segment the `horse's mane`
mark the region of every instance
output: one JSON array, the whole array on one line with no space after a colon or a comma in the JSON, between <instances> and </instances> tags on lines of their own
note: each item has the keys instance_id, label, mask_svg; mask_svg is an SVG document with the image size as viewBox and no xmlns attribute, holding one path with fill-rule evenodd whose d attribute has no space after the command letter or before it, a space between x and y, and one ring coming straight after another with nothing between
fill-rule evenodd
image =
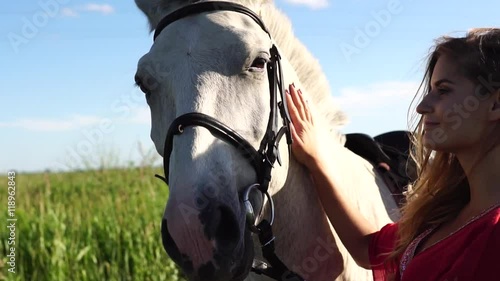
<instances>
[{"instance_id":1,"label":"horse's mane","mask_svg":"<svg viewBox=\"0 0 500 281\"><path fill-rule=\"evenodd\" d=\"M293 32L292 25L289 19L280 11L275 7L272 1L264 0L244 0L239 3L252 7L251 5L262 5L259 14L271 33L273 38L279 47L281 52L288 60L294 69L297 75L300 80L302 89L307 93L314 103L319 115L325 118L330 124L332 128L346 123L347 117L333 102L328 80L323 72L319 62L296 37Z\"/></svg>"}]
</instances>

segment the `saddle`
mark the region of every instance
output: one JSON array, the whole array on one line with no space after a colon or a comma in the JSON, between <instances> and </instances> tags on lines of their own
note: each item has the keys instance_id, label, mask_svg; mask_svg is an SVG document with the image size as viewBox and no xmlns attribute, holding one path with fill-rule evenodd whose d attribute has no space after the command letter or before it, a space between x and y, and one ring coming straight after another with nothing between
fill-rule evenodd
<instances>
[{"instance_id":1,"label":"saddle","mask_svg":"<svg viewBox=\"0 0 500 281\"><path fill-rule=\"evenodd\" d=\"M410 147L411 143L410 138L411 133L407 131L399 130L397 131L392 131L378 135L373 138L367 134L357 133L346 134L346 140L345 147L366 160L371 163L382 176L385 182L399 207L400 207L406 202L404 193L407 191L408 185L416 179L416 164L409 155Z\"/></svg>"}]
</instances>

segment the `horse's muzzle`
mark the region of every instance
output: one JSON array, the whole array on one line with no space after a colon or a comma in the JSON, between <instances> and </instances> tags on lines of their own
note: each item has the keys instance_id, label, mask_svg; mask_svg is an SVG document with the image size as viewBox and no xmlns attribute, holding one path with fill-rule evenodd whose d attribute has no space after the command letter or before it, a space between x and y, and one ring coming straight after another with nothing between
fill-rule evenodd
<instances>
[{"instance_id":1,"label":"horse's muzzle","mask_svg":"<svg viewBox=\"0 0 500 281\"><path fill-rule=\"evenodd\" d=\"M218 281L244 279L248 274L250 270L254 256L253 249L253 244L250 231L246 230L242 234L235 217L231 210L227 207L213 203L199 213L199 219L203 226L205 238L215 242L211 252L211 260L202 263L198 260L193 261L194 252L187 252L183 249L179 249L178 245L174 240L168 228L168 222L166 218L163 218L161 229L163 247L172 260L178 265L190 280L195 281ZM198 241L190 241L194 245ZM185 246L186 241L182 242Z\"/></svg>"}]
</instances>

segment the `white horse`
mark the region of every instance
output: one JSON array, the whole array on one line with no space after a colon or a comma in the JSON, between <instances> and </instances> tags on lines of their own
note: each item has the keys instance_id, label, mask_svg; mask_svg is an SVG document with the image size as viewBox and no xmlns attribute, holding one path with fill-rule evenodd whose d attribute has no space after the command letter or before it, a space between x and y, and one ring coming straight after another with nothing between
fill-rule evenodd
<instances>
[{"instance_id":1,"label":"white horse","mask_svg":"<svg viewBox=\"0 0 500 281\"><path fill-rule=\"evenodd\" d=\"M342 191L368 220L379 227L397 219L399 215L396 204L382 179L375 171L372 165L344 147L345 137L337 131L347 118L332 101L328 83L317 61L295 37L288 19L270 2L263 0L245 0L238 3L254 11L262 20L270 32L271 38L256 21L246 14L230 11L199 11L188 16L178 17L159 33L150 51L139 60L136 81L146 95L151 111L152 125L151 136L159 154L165 157L164 145L169 127L176 117L192 112L199 112L210 116L236 131L257 150L265 133L270 113L270 94L266 68L273 43L279 49L283 71L283 85L293 83L300 88L314 110L316 121L323 132L322 140L326 142L324 153L332 157L337 165L331 171L341 182ZM170 192L163 219L162 236L166 252L182 269L190 280L270 280L264 276L249 272L254 257L262 259L259 243L247 227L245 209L239 196L244 188L256 182L256 171L236 147L211 134L205 127L184 127L182 133L173 138L171 153L166 161ZM307 171L291 157L285 139L279 145L281 164L275 163L269 188L275 207L274 230L276 253L287 267L308 280L323 281L330 280L372 280L371 271L359 267L345 249L325 215ZM167 14L193 2L182 0L136 0L137 5L147 17L152 31ZM268 216L268 200L261 219Z\"/></svg>"}]
</instances>

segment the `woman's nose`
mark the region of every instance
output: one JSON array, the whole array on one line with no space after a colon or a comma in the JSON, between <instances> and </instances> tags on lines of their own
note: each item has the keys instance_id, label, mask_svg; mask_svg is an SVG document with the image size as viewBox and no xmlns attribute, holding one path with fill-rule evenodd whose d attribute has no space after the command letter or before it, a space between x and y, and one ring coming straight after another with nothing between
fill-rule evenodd
<instances>
[{"instance_id":1,"label":"woman's nose","mask_svg":"<svg viewBox=\"0 0 500 281\"><path fill-rule=\"evenodd\" d=\"M417 113L421 114L425 114L432 113L433 111L433 107L431 102L431 98L429 94L426 94L416 108Z\"/></svg>"}]
</instances>

